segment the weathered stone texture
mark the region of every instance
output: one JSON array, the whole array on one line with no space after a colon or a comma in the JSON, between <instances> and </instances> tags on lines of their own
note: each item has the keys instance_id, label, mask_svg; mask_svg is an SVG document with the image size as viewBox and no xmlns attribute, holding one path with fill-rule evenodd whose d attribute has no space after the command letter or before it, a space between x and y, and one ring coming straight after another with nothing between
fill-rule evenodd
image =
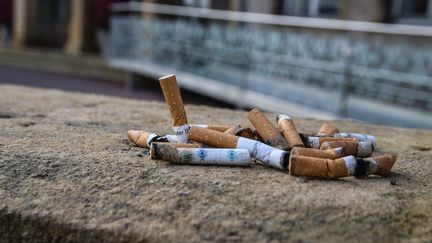
<instances>
[{"instance_id":1,"label":"weathered stone texture","mask_svg":"<svg viewBox=\"0 0 432 243\"><path fill-rule=\"evenodd\" d=\"M407 240L430 241L432 237L432 131L370 125L348 121L334 121L340 130L375 134L378 138L377 153L396 153L400 156L389 178L372 177L362 180L352 178L330 181L293 177L284 172L256 165L249 168L202 166L178 166L159 161L149 160L148 151L131 145L127 139L127 129L142 129L164 133L171 132L169 113L166 104L75 93L1 85L0 90L0 242L21 241L60 241L89 242L148 241L173 242L216 241L220 242L233 241L257 242L276 241L384 241ZM190 123L244 123L247 112L196 106L186 106ZM298 118L294 120L299 131L316 132L323 121Z\"/></svg>"}]
</instances>

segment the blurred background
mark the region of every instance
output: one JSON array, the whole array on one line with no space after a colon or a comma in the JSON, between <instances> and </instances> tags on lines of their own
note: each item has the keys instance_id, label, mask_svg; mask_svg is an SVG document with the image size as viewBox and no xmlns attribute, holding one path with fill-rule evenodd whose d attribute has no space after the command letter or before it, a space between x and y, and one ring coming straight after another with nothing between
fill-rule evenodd
<instances>
[{"instance_id":1,"label":"blurred background","mask_svg":"<svg viewBox=\"0 0 432 243\"><path fill-rule=\"evenodd\" d=\"M350 118L372 123L419 128L432 128L432 0L177 0L173 1L161 0L125 1L117 0L0 0L0 83L16 84L152 100L164 100L156 79L166 74L175 73L181 86L185 102L240 109L257 107L265 111L286 113L291 115L330 119Z\"/></svg>"}]
</instances>

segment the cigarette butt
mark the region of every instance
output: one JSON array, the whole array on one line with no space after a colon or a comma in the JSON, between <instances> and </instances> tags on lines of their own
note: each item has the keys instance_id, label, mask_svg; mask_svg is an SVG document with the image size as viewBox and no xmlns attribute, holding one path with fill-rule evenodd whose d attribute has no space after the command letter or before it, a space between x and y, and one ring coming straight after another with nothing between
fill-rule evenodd
<instances>
[{"instance_id":1,"label":"cigarette butt","mask_svg":"<svg viewBox=\"0 0 432 243\"><path fill-rule=\"evenodd\" d=\"M374 174L385 177L389 175L393 166L394 165L396 160L396 156L394 155L384 155L380 156L376 156L371 158L362 159L371 163L372 164L368 166L372 168L371 170L373 174Z\"/></svg>"},{"instance_id":2,"label":"cigarette butt","mask_svg":"<svg viewBox=\"0 0 432 243\"><path fill-rule=\"evenodd\" d=\"M194 141L208 145L212 147L221 148L236 148L237 142L239 138L237 136L216 131L205 128L195 127L191 127L191 128L189 132L189 139L193 141Z\"/></svg>"},{"instance_id":3,"label":"cigarette butt","mask_svg":"<svg viewBox=\"0 0 432 243\"><path fill-rule=\"evenodd\" d=\"M207 129L206 128L192 127L189 133L189 138L194 141L208 145L213 147L222 148L226 148L247 149L252 157L264 163L264 165L284 170L287 168L289 157L289 153L285 151L269 146L263 143L258 141L216 131Z\"/></svg>"},{"instance_id":4,"label":"cigarette butt","mask_svg":"<svg viewBox=\"0 0 432 243\"><path fill-rule=\"evenodd\" d=\"M344 156L344 148L342 147L335 148L326 150L322 150L316 149L306 148L296 147L291 150L291 156L295 155L298 156L303 156L320 158L327 159L336 159L340 158Z\"/></svg>"},{"instance_id":5,"label":"cigarette butt","mask_svg":"<svg viewBox=\"0 0 432 243\"><path fill-rule=\"evenodd\" d=\"M177 150L175 147L170 144L159 144L153 143L155 144L151 144L151 158L154 159L158 159L170 162L175 162L179 160Z\"/></svg>"},{"instance_id":6,"label":"cigarette butt","mask_svg":"<svg viewBox=\"0 0 432 243\"><path fill-rule=\"evenodd\" d=\"M295 155L291 155L289 163L289 174L297 176L303 176L319 178L328 179L337 179L343 177L349 176L349 168L346 166L353 161L355 162L355 158L352 156L336 159L335 160Z\"/></svg>"},{"instance_id":7,"label":"cigarette butt","mask_svg":"<svg viewBox=\"0 0 432 243\"><path fill-rule=\"evenodd\" d=\"M228 129L224 131L224 133L234 135L236 135L236 131L238 130L239 126L233 126Z\"/></svg>"},{"instance_id":8,"label":"cigarette butt","mask_svg":"<svg viewBox=\"0 0 432 243\"><path fill-rule=\"evenodd\" d=\"M256 133L251 128L247 127L245 128L241 127L237 129L235 135L238 136L250 139L257 140Z\"/></svg>"},{"instance_id":9,"label":"cigarette butt","mask_svg":"<svg viewBox=\"0 0 432 243\"><path fill-rule=\"evenodd\" d=\"M162 136L158 134L145 131L141 130L129 130L128 133L128 137L130 141L140 147L146 148L150 148L150 144L154 142L169 142L174 143L178 142L176 136L174 135L168 135Z\"/></svg>"},{"instance_id":10,"label":"cigarette butt","mask_svg":"<svg viewBox=\"0 0 432 243\"><path fill-rule=\"evenodd\" d=\"M162 136L157 135L157 134L144 131L136 130L129 130L128 133L128 137L130 141L140 147L147 148L149 148L150 143L161 137Z\"/></svg>"},{"instance_id":11,"label":"cigarette butt","mask_svg":"<svg viewBox=\"0 0 432 243\"><path fill-rule=\"evenodd\" d=\"M331 149L339 147L343 147L344 149L344 156L353 155L357 157L365 158L371 156L373 152L373 146L371 142L367 141L359 142L354 140L352 141L339 141L335 140L337 141L328 141L321 144L320 149L325 150Z\"/></svg>"},{"instance_id":12,"label":"cigarette butt","mask_svg":"<svg viewBox=\"0 0 432 243\"><path fill-rule=\"evenodd\" d=\"M282 150L289 150L290 148L289 144L279 132L273 125L258 109L254 108L248 113L248 117L250 121L257 131L257 133L261 136L265 143Z\"/></svg>"},{"instance_id":13,"label":"cigarette butt","mask_svg":"<svg viewBox=\"0 0 432 243\"><path fill-rule=\"evenodd\" d=\"M129 141L141 147L148 147L147 144L147 140L149 133L144 131L134 130L129 130L128 133L128 137Z\"/></svg>"},{"instance_id":14,"label":"cigarette butt","mask_svg":"<svg viewBox=\"0 0 432 243\"><path fill-rule=\"evenodd\" d=\"M361 142L366 141L370 141L375 148L376 146L377 141L375 136L367 134L355 133L336 133L332 135L334 136L332 137L339 138L354 138Z\"/></svg>"},{"instance_id":15,"label":"cigarette butt","mask_svg":"<svg viewBox=\"0 0 432 243\"><path fill-rule=\"evenodd\" d=\"M284 138L285 138L291 148L296 147L305 147L292 120L289 116L282 114L277 116L277 121Z\"/></svg>"},{"instance_id":16,"label":"cigarette butt","mask_svg":"<svg viewBox=\"0 0 432 243\"><path fill-rule=\"evenodd\" d=\"M173 163L180 164L205 165L214 165L237 166L249 166L251 162L251 158L248 150L244 149L226 149L204 148L175 148L174 146L167 144L152 144L152 147L155 152L156 158Z\"/></svg>"},{"instance_id":17,"label":"cigarette butt","mask_svg":"<svg viewBox=\"0 0 432 243\"><path fill-rule=\"evenodd\" d=\"M324 137L310 136L304 135L306 140L306 147L311 148L315 148L319 149L321 145L325 142L336 141L341 141L348 142L352 141L353 142L357 142L358 140L354 138L340 138L328 137ZM337 146L340 147L342 146Z\"/></svg>"},{"instance_id":18,"label":"cigarette butt","mask_svg":"<svg viewBox=\"0 0 432 243\"><path fill-rule=\"evenodd\" d=\"M334 134L339 132L338 128L336 127L331 123L325 122L327 123L323 123L323 124L319 130L317 134L319 136L333 136Z\"/></svg>"},{"instance_id":19,"label":"cigarette butt","mask_svg":"<svg viewBox=\"0 0 432 243\"><path fill-rule=\"evenodd\" d=\"M158 157L159 151L156 149L155 151L155 148L158 148L162 147L166 145L169 145L175 148L201 148L202 146L202 144L196 143L179 143L161 142L152 142L150 145L150 158L153 159L157 159Z\"/></svg>"},{"instance_id":20,"label":"cigarette butt","mask_svg":"<svg viewBox=\"0 0 432 243\"><path fill-rule=\"evenodd\" d=\"M180 143L187 143L188 139L188 133L189 127L185 110L180 92L175 75L173 74L159 78L159 82L171 115L173 127L173 129L177 136Z\"/></svg>"},{"instance_id":21,"label":"cigarette butt","mask_svg":"<svg viewBox=\"0 0 432 243\"><path fill-rule=\"evenodd\" d=\"M177 150L179 154L179 159L178 163L185 164L208 165L214 165L237 166L249 166L251 163L251 159L249 151L246 149L232 149L210 148L179 148Z\"/></svg>"},{"instance_id":22,"label":"cigarette butt","mask_svg":"<svg viewBox=\"0 0 432 243\"><path fill-rule=\"evenodd\" d=\"M191 127L196 126L196 127L207 128L211 130L213 130L223 132L233 127L232 125L228 125L212 124L192 124Z\"/></svg>"}]
</instances>

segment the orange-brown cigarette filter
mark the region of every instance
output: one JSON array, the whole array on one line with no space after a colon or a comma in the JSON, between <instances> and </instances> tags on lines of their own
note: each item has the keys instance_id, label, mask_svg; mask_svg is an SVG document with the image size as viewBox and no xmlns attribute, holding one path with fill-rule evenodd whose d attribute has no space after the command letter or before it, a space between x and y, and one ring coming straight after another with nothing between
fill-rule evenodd
<instances>
[{"instance_id":1,"label":"orange-brown cigarette filter","mask_svg":"<svg viewBox=\"0 0 432 243\"><path fill-rule=\"evenodd\" d=\"M283 150L289 150L290 148L289 144L274 126L258 109L254 108L248 114L249 120L255 128L258 134L261 136L265 143L273 147Z\"/></svg>"},{"instance_id":2,"label":"orange-brown cigarette filter","mask_svg":"<svg viewBox=\"0 0 432 243\"><path fill-rule=\"evenodd\" d=\"M156 159L158 158L158 154L161 154L157 151L159 150L165 146L171 146L175 148L201 148L202 146L202 144L198 143L179 143L161 142L154 142L150 144L150 158L152 159Z\"/></svg>"},{"instance_id":3,"label":"orange-brown cigarette filter","mask_svg":"<svg viewBox=\"0 0 432 243\"><path fill-rule=\"evenodd\" d=\"M372 172L377 175L385 177L389 175L393 166L394 165L396 160L396 156L394 155L384 155L380 156L376 156L371 158L362 159L369 162L374 165L375 165L374 169Z\"/></svg>"},{"instance_id":4,"label":"orange-brown cigarette filter","mask_svg":"<svg viewBox=\"0 0 432 243\"><path fill-rule=\"evenodd\" d=\"M228 125L212 124L192 124L191 127L195 126L197 127L206 128L217 131L224 132L234 126L232 125Z\"/></svg>"},{"instance_id":5,"label":"orange-brown cigarette filter","mask_svg":"<svg viewBox=\"0 0 432 243\"><path fill-rule=\"evenodd\" d=\"M323 124L319 130L317 134L319 136L333 136L334 134L339 132L338 128L336 127L331 123L325 122L327 123L323 123Z\"/></svg>"},{"instance_id":6,"label":"orange-brown cigarette filter","mask_svg":"<svg viewBox=\"0 0 432 243\"><path fill-rule=\"evenodd\" d=\"M239 127L236 131L235 135L238 136L250 139L257 140L257 136L256 132L251 129L252 128L246 127Z\"/></svg>"},{"instance_id":7,"label":"orange-brown cigarette filter","mask_svg":"<svg viewBox=\"0 0 432 243\"><path fill-rule=\"evenodd\" d=\"M208 125L208 129L219 131L223 132L232 127L233 126L228 125L224 125L210 124L212 125Z\"/></svg>"},{"instance_id":8,"label":"orange-brown cigarette filter","mask_svg":"<svg viewBox=\"0 0 432 243\"><path fill-rule=\"evenodd\" d=\"M236 135L236 132L240 126L233 126L224 131L224 133L234 135Z\"/></svg>"},{"instance_id":9,"label":"orange-brown cigarette filter","mask_svg":"<svg viewBox=\"0 0 432 243\"><path fill-rule=\"evenodd\" d=\"M140 147L146 148L150 148L150 144L154 142L177 142L177 137L173 135L168 135L162 136L158 134L144 131L140 130L129 130L128 133L128 137L130 141Z\"/></svg>"},{"instance_id":10,"label":"orange-brown cigarette filter","mask_svg":"<svg viewBox=\"0 0 432 243\"><path fill-rule=\"evenodd\" d=\"M180 92L175 75L171 74L160 78L159 81L167 104L170 112L172 120L173 128L180 143L186 143L188 140L187 134L188 134L189 127L185 110Z\"/></svg>"},{"instance_id":11,"label":"orange-brown cigarette filter","mask_svg":"<svg viewBox=\"0 0 432 243\"><path fill-rule=\"evenodd\" d=\"M305 147L293 122L291 118L287 115L281 114L276 117L278 124L283 136L289 144L290 148L297 147Z\"/></svg>"},{"instance_id":12,"label":"orange-brown cigarette filter","mask_svg":"<svg viewBox=\"0 0 432 243\"><path fill-rule=\"evenodd\" d=\"M300 176L312 177L326 179L337 179L343 177L349 176L350 174L349 168L347 166L347 162L355 164L356 159L352 156L336 159L335 160L295 155L291 155L289 165L289 171L291 175Z\"/></svg>"},{"instance_id":13,"label":"orange-brown cigarette filter","mask_svg":"<svg viewBox=\"0 0 432 243\"><path fill-rule=\"evenodd\" d=\"M143 131L137 130L129 130L128 133L128 139L133 143L140 147L147 148L149 148L149 142L148 138L152 136L149 136L151 133Z\"/></svg>"},{"instance_id":14,"label":"orange-brown cigarette filter","mask_svg":"<svg viewBox=\"0 0 432 243\"><path fill-rule=\"evenodd\" d=\"M191 127L191 128L189 132L189 139L193 141L194 141L208 145L212 147L221 148L236 148L237 142L239 137L233 135L204 128L196 127Z\"/></svg>"},{"instance_id":15,"label":"orange-brown cigarette filter","mask_svg":"<svg viewBox=\"0 0 432 243\"><path fill-rule=\"evenodd\" d=\"M305 138L306 142L306 147L311 148L315 148L319 149L322 144L322 143L330 141L342 141L346 142L351 141L358 142L358 140L354 138L342 138L326 137L308 136L306 134ZM342 146L337 146L340 147Z\"/></svg>"},{"instance_id":16,"label":"orange-brown cigarette filter","mask_svg":"<svg viewBox=\"0 0 432 243\"><path fill-rule=\"evenodd\" d=\"M320 158L325 159L336 159L340 158L344 156L344 148L342 147L335 148L327 150L323 150L308 148L307 148L296 147L291 150L291 156L295 155L296 156L303 156Z\"/></svg>"},{"instance_id":17,"label":"orange-brown cigarette filter","mask_svg":"<svg viewBox=\"0 0 432 243\"><path fill-rule=\"evenodd\" d=\"M353 155L357 157L361 157L363 158L371 156L373 152L373 146L371 142L367 141L360 142L356 141L327 141L323 143L322 143L320 147L320 149L325 150L331 149L339 147L343 147L344 149L344 155L346 156Z\"/></svg>"}]
</instances>

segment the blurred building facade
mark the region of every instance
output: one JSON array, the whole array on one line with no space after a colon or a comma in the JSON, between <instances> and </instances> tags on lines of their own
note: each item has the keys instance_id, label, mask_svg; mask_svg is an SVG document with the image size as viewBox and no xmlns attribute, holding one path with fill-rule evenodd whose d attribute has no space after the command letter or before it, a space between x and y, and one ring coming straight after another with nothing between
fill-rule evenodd
<instances>
[{"instance_id":1,"label":"blurred building facade","mask_svg":"<svg viewBox=\"0 0 432 243\"><path fill-rule=\"evenodd\" d=\"M37 46L63 49L66 53L77 54L83 51L97 51L100 47L100 34L97 30L103 30L108 27L109 7L110 3L125 2L120 0L0 0L0 22L2 39L2 43L8 39L12 41L13 47L18 48L26 46ZM400 23L422 25L432 25L432 0L271 0L267 1L253 0L141 0L145 2L179 5L225 10L262 13L292 16L310 17L365 21L385 23Z\"/></svg>"},{"instance_id":2,"label":"blurred building facade","mask_svg":"<svg viewBox=\"0 0 432 243\"><path fill-rule=\"evenodd\" d=\"M5 34L7 45L17 50L24 50L28 47L43 47L57 50L66 56L80 57L84 53L101 53L107 65L129 73L125 87L134 87L135 76L157 77L169 73L175 73L182 77L179 81L182 87L244 108L255 106L264 110L282 112L300 116L347 117L375 123L432 128L432 26L432 0L185 0L148 0L138 1L116 0L0 0L0 26ZM83 61L76 57L77 64Z\"/></svg>"}]
</instances>

